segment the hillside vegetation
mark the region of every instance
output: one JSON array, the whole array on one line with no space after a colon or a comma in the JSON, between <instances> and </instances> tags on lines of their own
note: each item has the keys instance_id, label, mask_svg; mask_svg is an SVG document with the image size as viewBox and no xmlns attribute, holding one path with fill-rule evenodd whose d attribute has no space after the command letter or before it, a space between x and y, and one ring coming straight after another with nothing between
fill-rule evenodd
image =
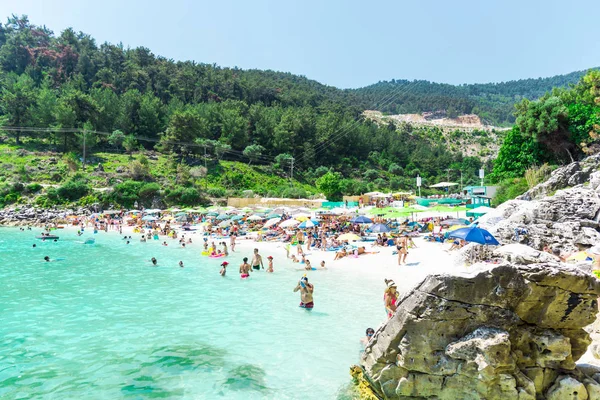
<instances>
[{"instance_id":1,"label":"hillside vegetation","mask_svg":"<svg viewBox=\"0 0 600 400\"><path fill-rule=\"evenodd\" d=\"M578 71L563 75L559 75L547 78L527 79L497 83L453 85L431 82L424 80L400 80L383 81L354 91L355 95L359 96L365 104L372 104L371 108L389 114L416 114L426 112L443 112L451 118L466 114L474 114L479 116L483 122L489 125L507 125L515 122L514 111L514 104L519 102L525 98L532 100L539 98L554 88L565 88L577 83L587 71Z\"/></svg>"},{"instance_id":2,"label":"hillside vegetation","mask_svg":"<svg viewBox=\"0 0 600 400\"><path fill-rule=\"evenodd\" d=\"M218 67L214 65L168 60L142 47L132 49L107 43L98 45L88 34L67 29L57 35L43 26L34 25L25 17L12 16L0 29L0 123L1 161L0 205L31 201L43 205L98 202L107 205L130 205L134 202L190 205L225 196L252 195L302 197L323 193L331 200L340 199L342 194L358 194L374 190L415 190L415 176L420 175L425 186L441 180L458 180L461 175L465 184L478 182L477 172L482 166L491 171L491 160L481 161L490 153L470 152L458 129L449 140L444 132L424 126L399 125L366 119L362 112L387 93L356 90L341 90L289 73ZM450 101L445 105L433 102L432 108L442 107L444 113L452 113ZM476 141L497 141L498 137L481 136ZM420 96L430 89L413 92Z\"/></svg>"}]
</instances>

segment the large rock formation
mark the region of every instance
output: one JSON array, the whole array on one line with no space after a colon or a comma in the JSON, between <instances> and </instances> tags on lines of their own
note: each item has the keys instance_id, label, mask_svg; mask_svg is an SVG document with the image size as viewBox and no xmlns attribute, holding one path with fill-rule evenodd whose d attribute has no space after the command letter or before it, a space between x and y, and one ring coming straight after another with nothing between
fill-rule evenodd
<instances>
[{"instance_id":1,"label":"large rock formation","mask_svg":"<svg viewBox=\"0 0 600 400\"><path fill-rule=\"evenodd\" d=\"M383 399L598 399L600 385L577 368L575 362L586 350L591 341L589 335L583 328L594 321L598 308L597 299L600 294L600 280L580 270L556 263L518 265L509 263L489 268L483 268L467 276L431 275L400 300L397 313L378 330L368 345L361 360L363 375L370 388Z\"/></svg>"},{"instance_id":2,"label":"large rock formation","mask_svg":"<svg viewBox=\"0 0 600 400\"><path fill-rule=\"evenodd\" d=\"M600 169L600 153L586 158L579 162L574 162L565 166L558 168L552 172L549 179L544 182L537 185L517 198L523 200L530 200L539 199L547 195L551 195L558 190L583 184L589 181L593 184L597 181L596 188L600 182L600 177L597 171Z\"/></svg>"}]
</instances>

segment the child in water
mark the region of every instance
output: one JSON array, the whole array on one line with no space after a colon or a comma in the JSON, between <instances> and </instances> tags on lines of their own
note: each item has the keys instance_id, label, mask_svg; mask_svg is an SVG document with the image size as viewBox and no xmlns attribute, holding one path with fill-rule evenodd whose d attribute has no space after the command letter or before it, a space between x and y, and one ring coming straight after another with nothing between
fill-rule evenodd
<instances>
[{"instance_id":1,"label":"child in water","mask_svg":"<svg viewBox=\"0 0 600 400\"><path fill-rule=\"evenodd\" d=\"M221 264L222 268L220 271L220 274L223 278L226 274L226 268L228 264L228 262L226 261Z\"/></svg>"},{"instance_id":2,"label":"child in water","mask_svg":"<svg viewBox=\"0 0 600 400\"><path fill-rule=\"evenodd\" d=\"M268 267L266 271L266 272L270 272L270 273L274 272L273 267L273 257L271 256L269 256L267 257L268 261Z\"/></svg>"}]
</instances>

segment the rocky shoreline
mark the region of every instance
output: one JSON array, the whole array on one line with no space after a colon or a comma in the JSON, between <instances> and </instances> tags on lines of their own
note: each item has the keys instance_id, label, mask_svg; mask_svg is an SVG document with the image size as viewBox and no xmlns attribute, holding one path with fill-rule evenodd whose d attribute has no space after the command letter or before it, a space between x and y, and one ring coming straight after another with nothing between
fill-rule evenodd
<instances>
[{"instance_id":1,"label":"rocky shoreline","mask_svg":"<svg viewBox=\"0 0 600 400\"><path fill-rule=\"evenodd\" d=\"M66 217L69 215L91 215L92 212L87 208L67 209L63 209L57 208L47 209L31 206L23 206L21 207L11 207L0 210L0 226L20 226L24 225L35 226L43 226L49 223L66 223L67 221Z\"/></svg>"},{"instance_id":2,"label":"rocky shoreline","mask_svg":"<svg viewBox=\"0 0 600 400\"><path fill-rule=\"evenodd\" d=\"M454 262L471 265L469 275L430 275L399 300L397 313L377 331L365 350L360 365L352 368L351 373L362 393L381 399L548 399L552 400L573 399L583 400L600 399L600 323L597 319L600 282L592 273L593 266L588 262L569 264L560 261L571 255L600 244L600 154L555 170L548 180L531 189L518 199L507 202L480 219L480 224L505 245L495 249L470 243L458 252ZM586 352L588 364L576 364Z\"/></svg>"}]
</instances>

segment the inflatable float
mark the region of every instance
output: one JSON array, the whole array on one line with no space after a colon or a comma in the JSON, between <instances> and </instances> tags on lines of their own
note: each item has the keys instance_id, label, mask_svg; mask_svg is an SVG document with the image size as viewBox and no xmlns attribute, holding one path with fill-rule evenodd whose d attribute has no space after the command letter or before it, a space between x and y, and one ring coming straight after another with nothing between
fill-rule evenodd
<instances>
[{"instance_id":1,"label":"inflatable float","mask_svg":"<svg viewBox=\"0 0 600 400\"><path fill-rule=\"evenodd\" d=\"M38 239L51 239L49 240L59 239L59 236L53 235L39 235L35 237Z\"/></svg>"}]
</instances>

